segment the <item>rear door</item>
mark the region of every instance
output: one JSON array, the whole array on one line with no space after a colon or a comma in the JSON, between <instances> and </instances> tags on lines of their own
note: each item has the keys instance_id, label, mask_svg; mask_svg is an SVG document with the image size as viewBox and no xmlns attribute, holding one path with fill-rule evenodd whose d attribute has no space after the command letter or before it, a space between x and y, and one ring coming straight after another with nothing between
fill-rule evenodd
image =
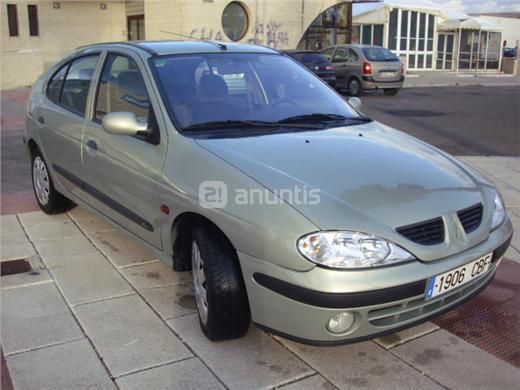
<instances>
[{"instance_id":1,"label":"rear door","mask_svg":"<svg viewBox=\"0 0 520 390\"><path fill-rule=\"evenodd\" d=\"M36 117L39 128L39 135L43 153L48 165L52 167L53 172L57 173L57 179L64 188L75 196L83 200L84 194L75 178L83 175L81 156L81 149L82 135L85 124L85 116L92 84L92 79L98 65L100 57L99 53L94 54L83 55L64 64L51 78L46 88L43 104L39 107Z\"/></svg>"},{"instance_id":2,"label":"rear door","mask_svg":"<svg viewBox=\"0 0 520 390\"><path fill-rule=\"evenodd\" d=\"M152 85L143 62L131 51L107 53L96 90L93 112L85 127L83 142L83 152L85 189L89 194L89 202L94 208L134 234L159 249L162 247L160 236L160 224L163 218L159 193L161 175L166 153L167 138L163 123L157 121L157 104L151 97ZM138 120L148 122L149 135L139 135L133 136L108 134L101 125L104 116L112 112L133 112Z\"/></svg>"}]
</instances>

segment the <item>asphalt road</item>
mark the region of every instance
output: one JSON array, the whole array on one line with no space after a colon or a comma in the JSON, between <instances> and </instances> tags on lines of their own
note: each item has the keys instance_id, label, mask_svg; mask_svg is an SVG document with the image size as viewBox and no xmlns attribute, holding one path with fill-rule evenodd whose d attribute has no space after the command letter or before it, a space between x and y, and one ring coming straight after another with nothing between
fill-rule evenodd
<instances>
[{"instance_id":1,"label":"asphalt road","mask_svg":"<svg viewBox=\"0 0 520 390\"><path fill-rule=\"evenodd\" d=\"M363 104L362 110L366 114L383 123L412 135L455 155L520 156L520 89L514 86L508 87L456 87L418 88L402 89L397 96L386 96L380 91L369 92L361 97Z\"/></svg>"}]
</instances>

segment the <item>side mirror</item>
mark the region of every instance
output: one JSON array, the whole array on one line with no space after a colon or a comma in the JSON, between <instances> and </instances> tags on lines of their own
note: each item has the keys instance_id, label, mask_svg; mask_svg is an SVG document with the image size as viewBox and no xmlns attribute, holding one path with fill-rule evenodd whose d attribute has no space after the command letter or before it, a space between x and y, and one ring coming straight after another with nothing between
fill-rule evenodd
<instances>
[{"instance_id":1,"label":"side mirror","mask_svg":"<svg viewBox=\"0 0 520 390\"><path fill-rule=\"evenodd\" d=\"M102 122L103 129L107 132L111 134L118 135L136 135L137 133L146 131L149 125L145 122L138 121L134 113L128 112L113 112L107 114L103 117Z\"/></svg>"},{"instance_id":2,"label":"side mirror","mask_svg":"<svg viewBox=\"0 0 520 390\"><path fill-rule=\"evenodd\" d=\"M358 111L360 111L362 106L362 102L360 98L356 97L350 97L347 101L352 107Z\"/></svg>"}]
</instances>

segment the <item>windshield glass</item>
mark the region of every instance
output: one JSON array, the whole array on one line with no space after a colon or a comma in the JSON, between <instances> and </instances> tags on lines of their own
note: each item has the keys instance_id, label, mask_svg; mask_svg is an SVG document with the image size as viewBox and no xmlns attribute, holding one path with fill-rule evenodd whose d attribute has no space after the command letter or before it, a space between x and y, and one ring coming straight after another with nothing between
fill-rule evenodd
<instances>
[{"instance_id":1,"label":"windshield glass","mask_svg":"<svg viewBox=\"0 0 520 390\"><path fill-rule=\"evenodd\" d=\"M385 48L377 47L372 47L368 48L363 48L362 50L365 56L369 61L373 61L377 62L379 61L383 62L388 61L399 61L399 59L394 53L389 50Z\"/></svg>"},{"instance_id":2,"label":"windshield glass","mask_svg":"<svg viewBox=\"0 0 520 390\"><path fill-rule=\"evenodd\" d=\"M355 110L318 78L304 68L285 56L274 54L218 53L211 54L177 55L157 57L152 60L167 105L177 124L183 129L204 123L228 121L253 121L276 122L292 117L319 114L329 114L346 117L359 117Z\"/></svg>"}]
</instances>

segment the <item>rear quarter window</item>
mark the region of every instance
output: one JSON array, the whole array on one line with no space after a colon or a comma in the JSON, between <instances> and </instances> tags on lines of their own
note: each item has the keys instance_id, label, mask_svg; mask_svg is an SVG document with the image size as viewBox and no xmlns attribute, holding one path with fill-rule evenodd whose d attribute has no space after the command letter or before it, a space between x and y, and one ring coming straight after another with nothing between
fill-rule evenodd
<instances>
[{"instance_id":1,"label":"rear quarter window","mask_svg":"<svg viewBox=\"0 0 520 390\"><path fill-rule=\"evenodd\" d=\"M69 64L69 63L61 67L58 71L54 73L47 85L46 95L52 102L57 103L59 102L62 87L67 71Z\"/></svg>"}]
</instances>

